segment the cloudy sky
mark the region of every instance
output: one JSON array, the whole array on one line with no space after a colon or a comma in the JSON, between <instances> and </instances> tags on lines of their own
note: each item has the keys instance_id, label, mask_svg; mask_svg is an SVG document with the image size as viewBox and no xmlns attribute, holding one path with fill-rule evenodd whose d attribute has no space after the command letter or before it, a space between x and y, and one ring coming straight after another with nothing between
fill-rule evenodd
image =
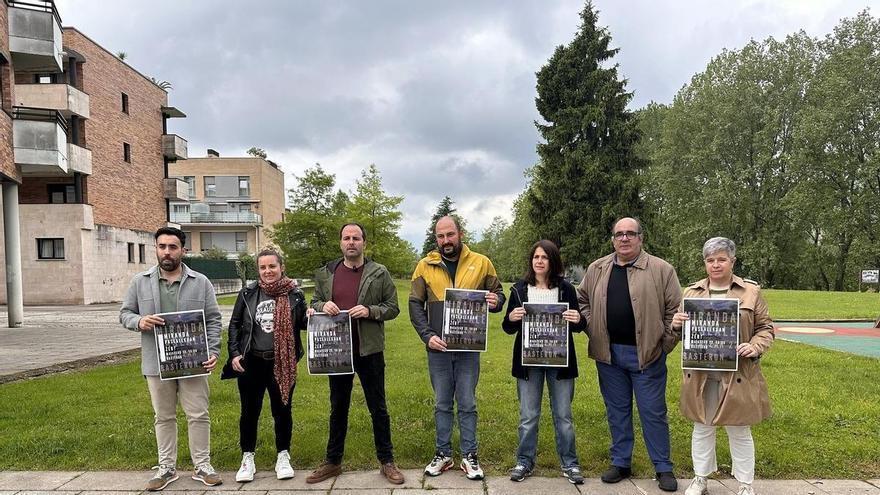
<instances>
[{"instance_id":1,"label":"cloudy sky","mask_svg":"<svg viewBox=\"0 0 880 495\"><path fill-rule=\"evenodd\" d=\"M487 1L349 1L113 0L56 0L64 26L75 26L112 52L126 51L128 63L147 75L173 83L168 100L189 116L172 122L169 130L188 138L190 156L203 156L209 147L226 156L242 155L251 146L262 147L286 172L286 187L296 187L294 176L317 162L336 175L338 186L350 191L361 170L373 162L379 167L388 193L404 196L402 235L420 248L429 219L443 195L451 196L473 231L481 231L496 214L509 218L512 202L526 184L522 172L536 161L535 75L558 45L569 42L577 29L582 0ZM724 48L738 49L752 38L781 37L801 29L814 36L825 36L842 17L851 17L867 6L880 16L880 0L595 0L602 25L607 26L620 52L616 59L633 95L633 110L653 101L669 103L678 89Z\"/></svg>"}]
</instances>

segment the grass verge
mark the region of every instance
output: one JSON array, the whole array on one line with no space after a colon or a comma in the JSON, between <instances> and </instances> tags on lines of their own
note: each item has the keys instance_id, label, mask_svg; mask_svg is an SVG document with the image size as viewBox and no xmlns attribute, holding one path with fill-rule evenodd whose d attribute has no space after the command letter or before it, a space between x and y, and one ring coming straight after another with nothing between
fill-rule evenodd
<instances>
[{"instance_id":1,"label":"grass verge","mask_svg":"<svg viewBox=\"0 0 880 495\"><path fill-rule=\"evenodd\" d=\"M757 452L757 476L764 478L880 478L880 451L876 447L880 431L880 402L876 401L880 376L880 361L779 340L761 362L771 390L774 416L753 429ZM155 444L149 395L138 362L0 385L0 460L0 470L91 470L146 469L155 464ZM396 458L403 468L420 468L430 460L434 446L433 395L430 388L424 348L410 325L406 305L407 283L398 282L402 314L387 326L386 381ZM512 339L500 330L500 315L492 315L488 352L482 355L478 400L480 456L489 474L501 474L512 466L517 442L518 408L515 381L510 375ZM573 409L577 435L577 450L586 475L597 477L608 463L609 434L593 362L586 357L586 338L580 333L576 337L581 376L577 380ZM323 458L328 432L328 379L309 376L302 365L294 399L293 463L297 468L316 466ZM239 403L235 382L219 380L216 373L211 379L212 458L217 469L234 470L239 464L238 431ZM677 405L680 383L679 350L668 356L669 384L667 392L674 464L679 477L691 476L690 445L691 424L679 414ZM345 458L345 469L376 468L370 420L359 385L355 386ZM538 474L558 475L550 409L545 398L539 438ZM256 464L268 470L274 463L272 418L266 403L260 425ZM654 473L637 427L633 470L637 476L648 477ZM730 472L730 455L722 432L717 446L721 471ZM180 466L189 465L184 418L180 415Z\"/></svg>"}]
</instances>

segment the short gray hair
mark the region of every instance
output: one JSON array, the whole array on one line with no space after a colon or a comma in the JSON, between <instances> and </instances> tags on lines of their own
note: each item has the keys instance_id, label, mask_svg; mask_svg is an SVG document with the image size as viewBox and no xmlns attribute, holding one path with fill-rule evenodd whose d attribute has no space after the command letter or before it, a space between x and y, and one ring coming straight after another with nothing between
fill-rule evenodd
<instances>
[{"instance_id":1,"label":"short gray hair","mask_svg":"<svg viewBox=\"0 0 880 495\"><path fill-rule=\"evenodd\" d=\"M705 242L702 250L703 258L707 258L710 255L724 250L732 259L736 254L736 247L733 241L724 237L714 237L709 239Z\"/></svg>"}]
</instances>

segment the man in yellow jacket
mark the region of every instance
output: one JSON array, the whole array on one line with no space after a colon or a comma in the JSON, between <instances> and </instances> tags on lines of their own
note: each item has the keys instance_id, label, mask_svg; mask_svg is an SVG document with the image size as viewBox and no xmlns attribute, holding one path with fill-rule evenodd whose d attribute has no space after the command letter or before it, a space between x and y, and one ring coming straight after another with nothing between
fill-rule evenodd
<instances>
[{"instance_id":1,"label":"man in yellow jacket","mask_svg":"<svg viewBox=\"0 0 880 495\"><path fill-rule=\"evenodd\" d=\"M491 312L501 311L505 299L494 266L486 256L471 251L461 241L461 228L456 218L447 216L438 219L434 229L438 250L430 253L418 263L412 277L412 287L409 299L409 310L412 324L427 348L428 367L435 398L436 451L434 457L424 470L427 475L436 476L454 466L452 455L453 401L457 399L462 461L460 466L469 479L478 480L484 477L478 460L476 435L477 417L475 393L479 376L480 352L447 352L447 343L441 338L445 288L488 290L485 298Z\"/></svg>"}]
</instances>

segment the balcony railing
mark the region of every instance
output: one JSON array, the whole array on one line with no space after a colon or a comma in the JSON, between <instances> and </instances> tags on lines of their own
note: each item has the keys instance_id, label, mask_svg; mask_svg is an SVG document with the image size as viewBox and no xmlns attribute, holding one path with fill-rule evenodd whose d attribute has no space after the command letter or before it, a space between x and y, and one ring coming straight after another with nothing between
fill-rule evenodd
<instances>
[{"instance_id":1,"label":"balcony railing","mask_svg":"<svg viewBox=\"0 0 880 495\"><path fill-rule=\"evenodd\" d=\"M53 1L45 0L17 1L8 0L9 49L13 58L16 70L37 70L53 72L59 72L63 69L61 56L62 50L62 43L61 20Z\"/></svg>"},{"instance_id":2,"label":"balcony railing","mask_svg":"<svg viewBox=\"0 0 880 495\"><path fill-rule=\"evenodd\" d=\"M176 178L165 178L163 182L164 198L173 201L189 201L189 184L183 180Z\"/></svg>"},{"instance_id":3,"label":"balcony railing","mask_svg":"<svg viewBox=\"0 0 880 495\"><path fill-rule=\"evenodd\" d=\"M251 224L258 225L262 224L262 219L261 215L251 212L235 212L213 213L181 212L172 212L170 221L175 223L184 224Z\"/></svg>"},{"instance_id":4,"label":"balcony railing","mask_svg":"<svg viewBox=\"0 0 880 495\"><path fill-rule=\"evenodd\" d=\"M32 176L46 176L69 175L69 146L67 142L67 123L58 111L23 107L13 107L13 137L14 161L21 166L22 174Z\"/></svg>"}]
</instances>

